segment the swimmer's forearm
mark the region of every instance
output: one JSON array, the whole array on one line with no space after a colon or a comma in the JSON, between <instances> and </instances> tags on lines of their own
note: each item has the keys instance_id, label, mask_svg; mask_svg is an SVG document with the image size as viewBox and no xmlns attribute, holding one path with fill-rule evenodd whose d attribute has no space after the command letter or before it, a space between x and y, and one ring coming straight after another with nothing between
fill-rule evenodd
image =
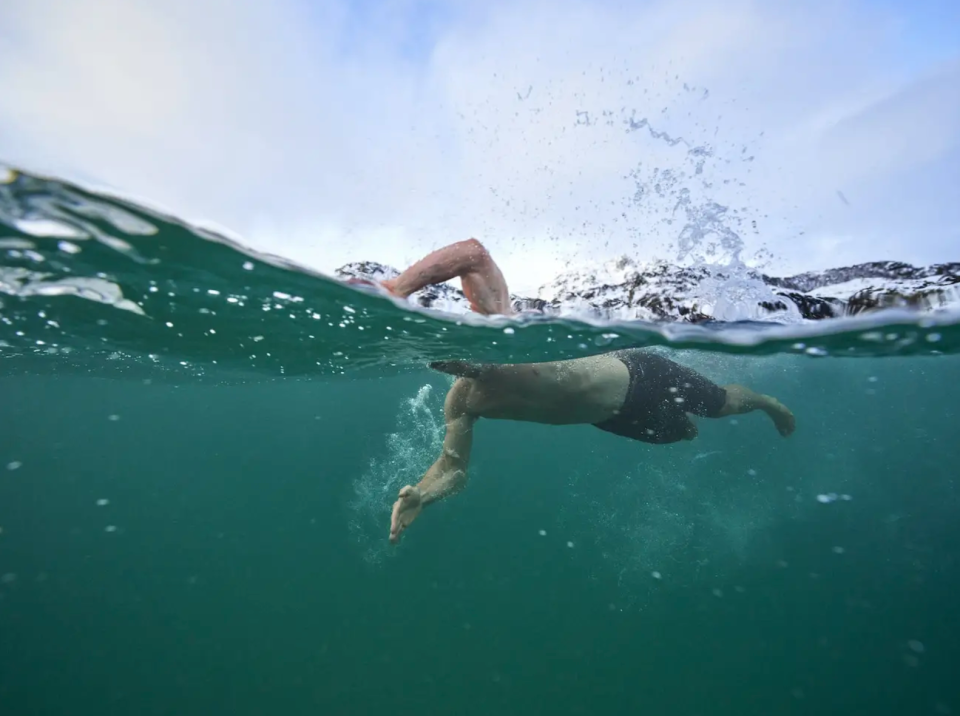
<instances>
[{"instance_id":1,"label":"swimmer's forearm","mask_svg":"<svg viewBox=\"0 0 960 716\"><path fill-rule=\"evenodd\" d=\"M466 471L457 466L446 464L442 458L427 471L417 487L420 493L421 501L424 506L461 491L466 484Z\"/></svg>"}]
</instances>

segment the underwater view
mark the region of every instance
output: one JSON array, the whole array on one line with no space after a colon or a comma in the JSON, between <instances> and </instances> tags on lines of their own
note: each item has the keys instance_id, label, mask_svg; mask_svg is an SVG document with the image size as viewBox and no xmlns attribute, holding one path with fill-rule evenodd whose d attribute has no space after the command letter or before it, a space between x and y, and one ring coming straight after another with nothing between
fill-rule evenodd
<instances>
[{"instance_id":1,"label":"underwater view","mask_svg":"<svg viewBox=\"0 0 960 716\"><path fill-rule=\"evenodd\" d=\"M935 0L682 0L271 0L6 0L0 16L0 716L960 716L960 3Z\"/></svg>"},{"instance_id":2,"label":"underwater view","mask_svg":"<svg viewBox=\"0 0 960 716\"><path fill-rule=\"evenodd\" d=\"M1 183L0 358L3 426L0 449L0 696L4 714L295 714L304 713L609 714L952 713L960 707L956 683L960 529L957 475L960 336L949 265L928 273L926 298L853 311L850 300L829 303L837 317L805 317L799 283L702 268L728 291L676 299L677 317L649 316L630 298L590 311L567 297L512 316L486 317L457 308L458 290L446 285L406 301L309 271L135 203L10 168ZM444 396L454 383L448 365L491 366L585 358L640 347L722 385L743 384L786 405L796 422L793 433L755 411L716 420L696 418L695 439L656 444L578 425L492 419L479 421L464 493L430 507L391 545L391 507L403 485L415 484L444 449ZM715 321L704 306L737 287L742 320ZM343 276L388 270L354 265ZM775 314L763 321L756 299Z\"/></svg>"}]
</instances>

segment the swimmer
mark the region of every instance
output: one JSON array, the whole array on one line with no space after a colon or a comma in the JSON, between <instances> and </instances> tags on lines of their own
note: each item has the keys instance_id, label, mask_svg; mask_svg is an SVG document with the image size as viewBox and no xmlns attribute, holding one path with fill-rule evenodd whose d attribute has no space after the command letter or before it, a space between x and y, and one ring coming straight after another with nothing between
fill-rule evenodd
<instances>
[{"instance_id":1,"label":"swimmer","mask_svg":"<svg viewBox=\"0 0 960 716\"><path fill-rule=\"evenodd\" d=\"M395 544L425 506L461 491L466 485L474 425L481 418L523 421L556 425L589 424L608 432L646 443L662 444L694 439L699 433L689 414L714 419L762 410L782 436L789 436L796 428L793 413L777 400L740 385L719 386L692 370L647 349L631 348L588 357L553 362L497 365L452 361L431 363L433 369L458 377L445 398L446 433L441 454L416 485L403 486L392 510L389 540ZM502 295L478 279L472 286L474 299L483 307L503 308ZM406 288L402 275L393 282Z\"/></svg>"},{"instance_id":2,"label":"swimmer","mask_svg":"<svg viewBox=\"0 0 960 716\"><path fill-rule=\"evenodd\" d=\"M427 285L439 284L454 278L460 278L463 292L468 300L473 311L485 315L514 315L507 285L503 274L486 249L477 239L472 238L452 244L433 252L411 266L395 278L380 281L379 285L395 297L406 298ZM349 283L369 285L373 282L363 279L348 279Z\"/></svg>"}]
</instances>

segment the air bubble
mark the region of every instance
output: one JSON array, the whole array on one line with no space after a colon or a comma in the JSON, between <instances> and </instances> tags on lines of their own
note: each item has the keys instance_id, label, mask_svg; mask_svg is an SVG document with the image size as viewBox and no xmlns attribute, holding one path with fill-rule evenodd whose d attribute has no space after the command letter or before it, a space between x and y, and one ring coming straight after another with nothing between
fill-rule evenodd
<instances>
[{"instance_id":1,"label":"air bubble","mask_svg":"<svg viewBox=\"0 0 960 716\"><path fill-rule=\"evenodd\" d=\"M109 500L105 498L101 498L96 501L96 505L99 506L105 506L109 504Z\"/></svg>"},{"instance_id":2,"label":"air bubble","mask_svg":"<svg viewBox=\"0 0 960 716\"><path fill-rule=\"evenodd\" d=\"M254 266L255 265L251 262L248 261L243 263L242 267L243 269L248 271L253 270Z\"/></svg>"},{"instance_id":3,"label":"air bubble","mask_svg":"<svg viewBox=\"0 0 960 716\"><path fill-rule=\"evenodd\" d=\"M547 530L541 529L537 533L541 536L546 536L547 532L545 531Z\"/></svg>"},{"instance_id":4,"label":"air bubble","mask_svg":"<svg viewBox=\"0 0 960 716\"><path fill-rule=\"evenodd\" d=\"M920 641L915 639L911 639L906 643L910 650L918 654L921 654L925 652L925 648L924 644Z\"/></svg>"},{"instance_id":5,"label":"air bubble","mask_svg":"<svg viewBox=\"0 0 960 716\"><path fill-rule=\"evenodd\" d=\"M516 332L515 331L512 327L507 327L503 329L503 333L507 335L512 335Z\"/></svg>"},{"instance_id":6,"label":"air bubble","mask_svg":"<svg viewBox=\"0 0 960 716\"><path fill-rule=\"evenodd\" d=\"M14 471L22 467L23 462L19 461L12 461L6 464L6 469L10 471Z\"/></svg>"},{"instance_id":7,"label":"air bubble","mask_svg":"<svg viewBox=\"0 0 960 716\"><path fill-rule=\"evenodd\" d=\"M663 579L662 578L662 574L658 571L652 571L651 573L651 577L657 580Z\"/></svg>"}]
</instances>

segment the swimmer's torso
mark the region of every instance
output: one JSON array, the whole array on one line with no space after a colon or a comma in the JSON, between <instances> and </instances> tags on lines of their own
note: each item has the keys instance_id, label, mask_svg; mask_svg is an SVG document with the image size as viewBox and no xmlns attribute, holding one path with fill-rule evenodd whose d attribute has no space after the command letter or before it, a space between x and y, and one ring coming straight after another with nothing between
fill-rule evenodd
<instances>
[{"instance_id":1,"label":"swimmer's torso","mask_svg":"<svg viewBox=\"0 0 960 716\"><path fill-rule=\"evenodd\" d=\"M625 400L630 378L628 369L620 360L607 355L555 362L494 366L486 368L480 378L468 379L471 388L467 401L467 411L479 417L558 424L597 423L614 416Z\"/></svg>"}]
</instances>

